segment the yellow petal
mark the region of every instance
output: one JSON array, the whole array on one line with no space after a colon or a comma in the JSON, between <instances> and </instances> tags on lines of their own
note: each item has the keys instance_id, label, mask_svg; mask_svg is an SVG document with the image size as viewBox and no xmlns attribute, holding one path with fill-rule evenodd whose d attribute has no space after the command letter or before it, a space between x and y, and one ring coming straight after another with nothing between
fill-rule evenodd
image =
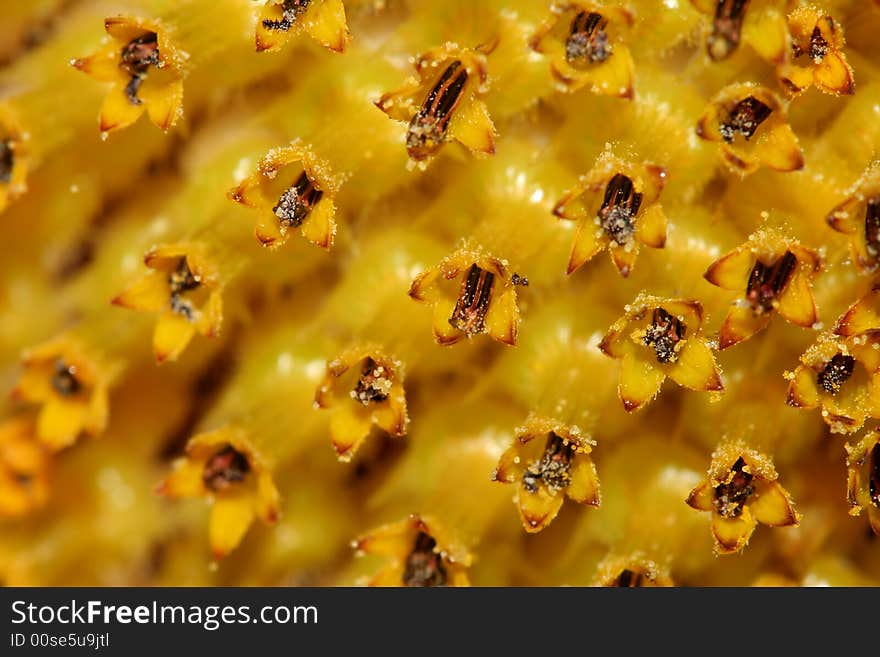
<instances>
[{"instance_id":1,"label":"yellow petal","mask_svg":"<svg viewBox=\"0 0 880 657\"><path fill-rule=\"evenodd\" d=\"M599 349L608 356L614 358L622 358L624 354L633 352L634 343L630 337L626 332L629 326L628 322L617 321L608 331L603 338L599 345Z\"/></svg>"},{"instance_id":2,"label":"yellow petal","mask_svg":"<svg viewBox=\"0 0 880 657\"><path fill-rule=\"evenodd\" d=\"M785 172L799 170L803 168L805 161L799 143L791 127L786 123L779 122L773 125L769 129L762 132L754 143L752 154L764 165L772 169Z\"/></svg>"},{"instance_id":3,"label":"yellow petal","mask_svg":"<svg viewBox=\"0 0 880 657\"><path fill-rule=\"evenodd\" d=\"M799 267L791 277L787 285L778 298L777 312L791 323L807 328L813 326L817 320L817 312L811 289L810 278L804 271L804 267Z\"/></svg>"},{"instance_id":4,"label":"yellow petal","mask_svg":"<svg viewBox=\"0 0 880 657\"><path fill-rule=\"evenodd\" d=\"M354 548L369 554L403 559L412 549L415 535L412 529L411 521L407 521L388 524L374 530L356 540Z\"/></svg>"},{"instance_id":5,"label":"yellow petal","mask_svg":"<svg viewBox=\"0 0 880 657\"><path fill-rule=\"evenodd\" d=\"M146 105L142 102L138 104L132 103L125 92L124 86L116 86L109 91L102 104L99 120L99 125L101 132L109 132L130 126L137 120L146 109Z\"/></svg>"},{"instance_id":6,"label":"yellow petal","mask_svg":"<svg viewBox=\"0 0 880 657\"><path fill-rule=\"evenodd\" d=\"M435 338L438 344L446 346L454 344L464 338L465 334L451 325L449 321L455 307L455 302L445 298L439 298L434 302L433 309L433 320L432 325Z\"/></svg>"},{"instance_id":7,"label":"yellow petal","mask_svg":"<svg viewBox=\"0 0 880 657\"><path fill-rule=\"evenodd\" d=\"M87 408L82 400L69 400L50 396L41 409L38 417L37 434L41 442L45 444L53 450L58 450L74 443L82 431L84 425Z\"/></svg>"},{"instance_id":8,"label":"yellow petal","mask_svg":"<svg viewBox=\"0 0 880 657\"><path fill-rule=\"evenodd\" d=\"M609 247L609 251L612 261L617 268L621 276L625 278L631 273L636 261L639 251L639 246L637 242L631 241L626 247L611 245Z\"/></svg>"},{"instance_id":9,"label":"yellow petal","mask_svg":"<svg viewBox=\"0 0 880 657\"><path fill-rule=\"evenodd\" d=\"M146 106L150 120L161 130L166 131L175 125L178 119L182 115L183 91L183 80L177 79L161 86L149 84L149 80L146 81L137 94Z\"/></svg>"},{"instance_id":10,"label":"yellow petal","mask_svg":"<svg viewBox=\"0 0 880 657\"><path fill-rule=\"evenodd\" d=\"M635 236L644 245L655 248L660 248L664 247L666 240L666 231L667 221L666 216L662 208L659 204L653 204L646 209L639 217L635 229Z\"/></svg>"},{"instance_id":11,"label":"yellow petal","mask_svg":"<svg viewBox=\"0 0 880 657\"><path fill-rule=\"evenodd\" d=\"M127 43L143 35L149 31L147 28L141 25L139 20L124 16L113 16L105 19L104 26L107 33L115 39L123 43Z\"/></svg>"},{"instance_id":12,"label":"yellow petal","mask_svg":"<svg viewBox=\"0 0 880 657\"><path fill-rule=\"evenodd\" d=\"M561 508L564 501L564 494L560 491L555 495L550 494L543 485L539 485L537 491L532 493L522 488L518 489L517 504L525 531L532 533L539 532L548 525L556 516Z\"/></svg>"},{"instance_id":13,"label":"yellow petal","mask_svg":"<svg viewBox=\"0 0 880 657\"><path fill-rule=\"evenodd\" d=\"M343 404L331 410L330 424L329 428L332 444L340 461L346 462L351 460L357 450L369 434L372 424L372 414L368 408L362 406L356 407L352 404Z\"/></svg>"},{"instance_id":14,"label":"yellow petal","mask_svg":"<svg viewBox=\"0 0 880 657\"><path fill-rule=\"evenodd\" d=\"M576 454L571 467L571 479L566 491L569 498L579 503L592 506L600 506L600 492L598 476L595 465L592 460L584 455Z\"/></svg>"},{"instance_id":15,"label":"yellow petal","mask_svg":"<svg viewBox=\"0 0 880 657\"><path fill-rule=\"evenodd\" d=\"M182 457L175 461L172 471L156 489L159 494L174 498L191 497L200 497L207 493L203 480L204 465L201 460L195 460L190 458Z\"/></svg>"},{"instance_id":16,"label":"yellow petal","mask_svg":"<svg viewBox=\"0 0 880 657\"><path fill-rule=\"evenodd\" d=\"M851 306L838 321L834 332L842 336L850 336L859 335L868 331L880 329L880 309L878 303L880 296L877 291L872 291L869 295Z\"/></svg>"},{"instance_id":17,"label":"yellow petal","mask_svg":"<svg viewBox=\"0 0 880 657\"><path fill-rule=\"evenodd\" d=\"M263 20L272 20L277 21L281 19L283 15L283 11L280 2L270 1L265 4L259 12L256 25L255 44L257 52L270 51L278 51L289 40L292 30L270 29L263 25Z\"/></svg>"},{"instance_id":18,"label":"yellow petal","mask_svg":"<svg viewBox=\"0 0 880 657\"><path fill-rule=\"evenodd\" d=\"M815 81L818 88L823 91L835 95L851 95L855 92L854 85L853 73L843 54L831 49L826 54L821 63L815 69Z\"/></svg>"},{"instance_id":19,"label":"yellow petal","mask_svg":"<svg viewBox=\"0 0 880 657\"><path fill-rule=\"evenodd\" d=\"M596 68L592 76L593 90L606 95L628 98L633 97L634 64L629 49L617 43L611 57Z\"/></svg>"},{"instance_id":20,"label":"yellow petal","mask_svg":"<svg viewBox=\"0 0 880 657\"><path fill-rule=\"evenodd\" d=\"M405 399L401 393L398 400L397 396L392 396L385 405L381 406L374 413L374 420L377 425L392 436L402 436L406 434L408 419Z\"/></svg>"},{"instance_id":21,"label":"yellow petal","mask_svg":"<svg viewBox=\"0 0 880 657\"><path fill-rule=\"evenodd\" d=\"M864 201L855 196L848 198L833 209L826 218L827 223L835 230L841 233L848 234L852 234L864 229L863 221L864 211L863 207Z\"/></svg>"},{"instance_id":22,"label":"yellow petal","mask_svg":"<svg viewBox=\"0 0 880 657\"><path fill-rule=\"evenodd\" d=\"M102 385L94 388L91 394L84 422L84 430L89 434L95 436L102 434L106 428L109 415L109 402L106 387Z\"/></svg>"},{"instance_id":23,"label":"yellow petal","mask_svg":"<svg viewBox=\"0 0 880 657\"><path fill-rule=\"evenodd\" d=\"M170 293L167 274L163 272L150 271L139 279L124 291L112 300L112 304L128 308L150 312L159 312L167 308L170 302Z\"/></svg>"},{"instance_id":24,"label":"yellow petal","mask_svg":"<svg viewBox=\"0 0 880 657\"><path fill-rule=\"evenodd\" d=\"M287 237L289 233L281 231L278 219L273 213L260 211L259 213L255 228L255 235L260 243L267 247L276 247L281 245L287 241Z\"/></svg>"},{"instance_id":25,"label":"yellow petal","mask_svg":"<svg viewBox=\"0 0 880 657\"><path fill-rule=\"evenodd\" d=\"M517 304L515 289L511 286L495 294L491 300L485 319L486 332L493 338L501 342L512 346L516 344L519 320L519 312Z\"/></svg>"},{"instance_id":26,"label":"yellow petal","mask_svg":"<svg viewBox=\"0 0 880 657\"><path fill-rule=\"evenodd\" d=\"M761 165L761 161L754 153L754 148L750 153L739 147L723 143L721 146L721 156L726 165L735 173L743 177L757 171Z\"/></svg>"},{"instance_id":27,"label":"yellow petal","mask_svg":"<svg viewBox=\"0 0 880 657\"><path fill-rule=\"evenodd\" d=\"M755 528L756 522L749 512L748 508L744 508L742 514L737 518L726 518L713 513L712 522L712 532L717 542L716 548L719 553L726 554L737 552L745 547Z\"/></svg>"},{"instance_id":28,"label":"yellow petal","mask_svg":"<svg viewBox=\"0 0 880 657\"><path fill-rule=\"evenodd\" d=\"M697 510L704 511L710 511L714 510L715 491L710 482L704 481L691 491L686 501L689 506Z\"/></svg>"},{"instance_id":29,"label":"yellow petal","mask_svg":"<svg viewBox=\"0 0 880 657\"><path fill-rule=\"evenodd\" d=\"M197 329L199 333L206 337L216 337L219 333L222 325L223 313L223 297L222 292L218 289L214 289L210 293L197 324Z\"/></svg>"},{"instance_id":30,"label":"yellow petal","mask_svg":"<svg viewBox=\"0 0 880 657\"><path fill-rule=\"evenodd\" d=\"M371 587L403 587L404 568L401 562L396 562L380 569L370 580L368 585Z\"/></svg>"},{"instance_id":31,"label":"yellow petal","mask_svg":"<svg viewBox=\"0 0 880 657\"><path fill-rule=\"evenodd\" d=\"M265 522L271 524L275 523L278 519L279 511L280 495L274 483L272 476L267 472L262 472L257 479L257 497L255 505L255 511L258 517Z\"/></svg>"},{"instance_id":32,"label":"yellow petal","mask_svg":"<svg viewBox=\"0 0 880 657\"><path fill-rule=\"evenodd\" d=\"M777 527L796 525L798 521L798 517L788 494L777 481L765 482L766 486L760 487L756 494L749 502L749 508L757 521L768 526Z\"/></svg>"},{"instance_id":33,"label":"yellow petal","mask_svg":"<svg viewBox=\"0 0 880 657\"><path fill-rule=\"evenodd\" d=\"M789 383L787 403L792 407L809 409L817 407L820 401L818 388L816 381L816 373L810 368L800 364L795 370L793 377Z\"/></svg>"},{"instance_id":34,"label":"yellow petal","mask_svg":"<svg viewBox=\"0 0 880 657\"><path fill-rule=\"evenodd\" d=\"M813 82L813 72L812 67L804 67L792 64L788 64L781 66L778 70L778 75L782 84L792 93L797 93L810 87Z\"/></svg>"},{"instance_id":35,"label":"yellow petal","mask_svg":"<svg viewBox=\"0 0 880 657\"><path fill-rule=\"evenodd\" d=\"M303 28L311 37L326 47L336 52L344 52L349 39L343 0L320 0L316 2L312 2L305 14L302 16Z\"/></svg>"},{"instance_id":36,"label":"yellow petal","mask_svg":"<svg viewBox=\"0 0 880 657\"><path fill-rule=\"evenodd\" d=\"M457 108L450 122L448 131L451 136L473 152L490 155L495 153L495 141L496 131L485 104L479 100L473 99L466 103Z\"/></svg>"},{"instance_id":37,"label":"yellow petal","mask_svg":"<svg viewBox=\"0 0 880 657\"><path fill-rule=\"evenodd\" d=\"M121 49L116 41L111 41L108 45L88 57L74 59L70 64L75 68L99 81L127 84L129 77L120 67L120 55Z\"/></svg>"},{"instance_id":38,"label":"yellow petal","mask_svg":"<svg viewBox=\"0 0 880 657\"><path fill-rule=\"evenodd\" d=\"M50 382L54 371L41 363L33 363L26 365L13 392L13 398L20 399L32 402L42 402L49 399L56 394Z\"/></svg>"},{"instance_id":39,"label":"yellow petal","mask_svg":"<svg viewBox=\"0 0 880 657\"><path fill-rule=\"evenodd\" d=\"M751 337L766 327L770 321L772 313L757 314L749 307L733 305L728 313L720 331L718 348L723 350Z\"/></svg>"},{"instance_id":40,"label":"yellow petal","mask_svg":"<svg viewBox=\"0 0 880 657\"><path fill-rule=\"evenodd\" d=\"M733 290L744 290L747 286L749 275L756 262L756 257L749 249L739 248L726 254L713 263L704 274L704 278L711 283L724 289Z\"/></svg>"},{"instance_id":41,"label":"yellow petal","mask_svg":"<svg viewBox=\"0 0 880 657\"><path fill-rule=\"evenodd\" d=\"M238 546L255 518L255 511L251 491L231 491L216 499L211 514L209 529L209 537L211 548L215 558L222 558Z\"/></svg>"},{"instance_id":42,"label":"yellow petal","mask_svg":"<svg viewBox=\"0 0 880 657\"><path fill-rule=\"evenodd\" d=\"M188 344L196 332L195 326L183 316L172 312L166 312L159 315L153 337L153 348L155 357L158 363L176 360Z\"/></svg>"},{"instance_id":43,"label":"yellow petal","mask_svg":"<svg viewBox=\"0 0 880 657\"><path fill-rule=\"evenodd\" d=\"M587 217L581 219L578 224L574 239L567 269L568 274L572 273L606 247L608 243L607 237L600 233L592 218Z\"/></svg>"},{"instance_id":44,"label":"yellow petal","mask_svg":"<svg viewBox=\"0 0 880 657\"><path fill-rule=\"evenodd\" d=\"M664 373L637 354L628 353L623 356L622 361L618 387L618 394L627 412L633 412L639 409L652 400L658 393L665 377Z\"/></svg>"},{"instance_id":45,"label":"yellow petal","mask_svg":"<svg viewBox=\"0 0 880 657\"><path fill-rule=\"evenodd\" d=\"M336 231L335 217L336 209L333 199L324 196L310 212L308 216L301 225L301 235L311 243L321 248L328 249L332 247Z\"/></svg>"},{"instance_id":46,"label":"yellow petal","mask_svg":"<svg viewBox=\"0 0 880 657\"><path fill-rule=\"evenodd\" d=\"M508 484L513 483L517 480L522 470L522 467L519 462L520 458L520 445L518 441L502 453L497 466L493 474L492 479L499 482Z\"/></svg>"},{"instance_id":47,"label":"yellow petal","mask_svg":"<svg viewBox=\"0 0 880 657\"><path fill-rule=\"evenodd\" d=\"M701 303L694 299L677 299L673 300L664 300L661 305L670 314L680 319L685 325L689 334L693 334L697 332L702 325L703 319L703 308Z\"/></svg>"},{"instance_id":48,"label":"yellow petal","mask_svg":"<svg viewBox=\"0 0 880 657\"><path fill-rule=\"evenodd\" d=\"M693 390L704 391L720 391L724 389L713 353L705 341L697 338L686 339L684 346L679 350L676 362L666 370L670 378L680 385Z\"/></svg>"}]
</instances>

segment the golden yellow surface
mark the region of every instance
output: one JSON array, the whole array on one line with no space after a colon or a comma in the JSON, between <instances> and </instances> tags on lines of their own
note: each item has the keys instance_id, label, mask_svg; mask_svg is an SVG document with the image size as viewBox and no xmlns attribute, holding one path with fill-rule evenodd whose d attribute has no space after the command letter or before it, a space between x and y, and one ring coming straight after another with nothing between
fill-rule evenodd
<instances>
[{"instance_id":1,"label":"golden yellow surface","mask_svg":"<svg viewBox=\"0 0 880 657\"><path fill-rule=\"evenodd\" d=\"M741 13L727 0L45 0L29 3L0 0L0 507L0 584L16 585L872 586L880 584L880 125L880 4L871 0L751 0Z\"/></svg>"}]
</instances>

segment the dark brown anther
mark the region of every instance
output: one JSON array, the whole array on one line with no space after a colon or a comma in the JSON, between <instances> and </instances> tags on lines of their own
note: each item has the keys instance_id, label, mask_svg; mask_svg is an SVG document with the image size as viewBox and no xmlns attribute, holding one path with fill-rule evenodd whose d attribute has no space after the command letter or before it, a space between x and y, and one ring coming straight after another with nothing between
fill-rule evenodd
<instances>
[{"instance_id":1,"label":"dark brown anther","mask_svg":"<svg viewBox=\"0 0 880 657\"><path fill-rule=\"evenodd\" d=\"M176 269L169 273L168 279L170 290L172 295L178 295L184 292L198 288L201 283L199 277L193 274L188 264L186 257L182 257L178 262Z\"/></svg>"},{"instance_id":2,"label":"dark brown anther","mask_svg":"<svg viewBox=\"0 0 880 657\"><path fill-rule=\"evenodd\" d=\"M201 284L200 277L195 275L189 267L186 257L181 257L176 268L168 274L168 281L170 292L170 306L173 312L183 315L191 322L194 318L194 310L192 304L181 296L184 293L199 288Z\"/></svg>"},{"instance_id":3,"label":"dark brown anther","mask_svg":"<svg viewBox=\"0 0 880 657\"><path fill-rule=\"evenodd\" d=\"M467 69L456 59L446 69L437 83L427 96L422 106L410 122L406 139L407 151L414 160L422 160L435 153L445 140L449 122L455 109L461 101L463 89L468 77Z\"/></svg>"},{"instance_id":4,"label":"dark brown anther","mask_svg":"<svg viewBox=\"0 0 880 657\"><path fill-rule=\"evenodd\" d=\"M567 488L571 480L570 468L575 449L573 444L565 441L555 433L551 432L548 437L544 452L539 460L534 462L527 467L523 476L523 486L528 492L533 493L537 492L539 483L543 482L546 488L554 494Z\"/></svg>"},{"instance_id":5,"label":"dark brown anther","mask_svg":"<svg viewBox=\"0 0 880 657\"><path fill-rule=\"evenodd\" d=\"M0 183L9 183L11 180L15 161L12 141L7 139L0 141Z\"/></svg>"},{"instance_id":6,"label":"dark brown anther","mask_svg":"<svg viewBox=\"0 0 880 657\"><path fill-rule=\"evenodd\" d=\"M740 42L742 26L749 0L718 0L712 26L712 32L707 41L707 50L711 59L718 61L725 59L736 50Z\"/></svg>"},{"instance_id":7,"label":"dark brown anther","mask_svg":"<svg viewBox=\"0 0 880 657\"><path fill-rule=\"evenodd\" d=\"M868 200L866 204L865 227L865 236L867 245L867 249L870 254L876 257L880 254L880 195Z\"/></svg>"},{"instance_id":8,"label":"dark brown anther","mask_svg":"<svg viewBox=\"0 0 880 657\"><path fill-rule=\"evenodd\" d=\"M822 35L820 28L816 26L811 34L809 55L816 64L822 61L827 53L829 45Z\"/></svg>"},{"instance_id":9,"label":"dark brown anther","mask_svg":"<svg viewBox=\"0 0 880 657\"><path fill-rule=\"evenodd\" d=\"M751 271L746 291L746 296L755 312L770 312L774 306L774 302L785 289L797 265L797 260L793 253L788 251L771 265L766 265L758 260Z\"/></svg>"},{"instance_id":10,"label":"dark brown anther","mask_svg":"<svg viewBox=\"0 0 880 657\"><path fill-rule=\"evenodd\" d=\"M406 587L422 587L445 586L447 579L446 569L444 565L442 555L436 552L436 540L423 531L419 531L412 550L406 559L402 582Z\"/></svg>"},{"instance_id":11,"label":"dark brown anther","mask_svg":"<svg viewBox=\"0 0 880 657\"><path fill-rule=\"evenodd\" d=\"M615 587L625 587L629 588L646 586L645 582L647 578L642 572L635 572L629 569L623 569L612 585Z\"/></svg>"},{"instance_id":12,"label":"dark brown anther","mask_svg":"<svg viewBox=\"0 0 880 657\"><path fill-rule=\"evenodd\" d=\"M242 481L251 469L247 457L230 445L226 445L212 456L205 464L202 474L203 483L210 490L216 492L228 489L232 484Z\"/></svg>"},{"instance_id":13,"label":"dark brown anther","mask_svg":"<svg viewBox=\"0 0 880 657\"><path fill-rule=\"evenodd\" d=\"M817 376L817 381L820 386L831 395L835 395L839 392L842 385L852 376L855 363L854 357L840 353L838 353L829 361Z\"/></svg>"},{"instance_id":14,"label":"dark brown anther","mask_svg":"<svg viewBox=\"0 0 880 657\"><path fill-rule=\"evenodd\" d=\"M772 113L772 109L752 96L748 96L737 104L730 113L728 120L720 124L720 133L725 142L732 143L737 133L741 134L747 141L752 137L757 129Z\"/></svg>"},{"instance_id":15,"label":"dark brown anther","mask_svg":"<svg viewBox=\"0 0 880 657\"><path fill-rule=\"evenodd\" d=\"M743 506L755 490L751 483L753 475L745 471L746 463L740 456L731 469L733 475L730 482L716 486L714 505L719 514L727 518L736 518L741 515Z\"/></svg>"},{"instance_id":16,"label":"dark brown anther","mask_svg":"<svg viewBox=\"0 0 880 657\"><path fill-rule=\"evenodd\" d=\"M603 202L598 214L601 221L601 226L611 240L620 245L624 245L631 240L635 230L634 221L640 207L642 199L642 194L635 192L632 180L623 174L618 173L614 175L607 185Z\"/></svg>"},{"instance_id":17,"label":"dark brown anther","mask_svg":"<svg viewBox=\"0 0 880 657\"><path fill-rule=\"evenodd\" d=\"M298 18L307 10L312 0L284 0L282 4L282 18L279 20L266 19L262 21L263 28L271 30L289 31Z\"/></svg>"},{"instance_id":18,"label":"dark brown anther","mask_svg":"<svg viewBox=\"0 0 880 657\"><path fill-rule=\"evenodd\" d=\"M372 358L367 357L364 362L361 375L352 393L352 397L365 406L386 400L390 391L392 383L389 377L390 373L385 367L376 363Z\"/></svg>"},{"instance_id":19,"label":"dark brown anther","mask_svg":"<svg viewBox=\"0 0 880 657\"><path fill-rule=\"evenodd\" d=\"M483 332L485 328L485 318L490 304L494 279L494 274L473 264L469 270L449 322L453 327L470 335Z\"/></svg>"},{"instance_id":20,"label":"dark brown anther","mask_svg":"<svg viewBox=\"0 0 880 657\"><path fill-rule=\"evenodd\" d=\"M570 34L565 43L566 59L570 64L603 62L611 56L612 48L606 32L607 20L601 15L597 13L584 11L577 14L571 24Z\"/></svg>"},{"instance_id":21,"label":"dark brown anther","mask_svg":"<svg viewBox=\"0 0 880 657\"><path fill-rule=\"evenodd\" d=\"M667 312L662 308L656 308L653 312L652 321L643 339L644 344L653 347L658 362L665 363L675 362L677 358L676 345L684 338L686 331L686 326L677 318Z\"/></svg>"},{"instance_id":22,"label":"dark brown anther","mask_svg":"<svg viewBox=\"0 0 880 657\"><path fill-rule=\"evenodd\" d=\"M283 226L290 227L299 227L322 197L324 193L317 188L306 172L302 172L296 182L281 195L277 205L273 207L273 211Z\"/></svg>"},{"instance_id":23,"label":"dark brown anther","mask_svg":"<svg viewBox=\"0 0 880 657\"><path fill-rule=\"evenodd\" d=\"M880 443L876 443L872 449L870 454L869 469L869 493L872 503L878 508L880 508Z\"/></svg>"},{"instance_id":24,"label":"dark brown anther","mask_svg":"<svg viewBox=\"0 0 880 657\"><path fill-rule=\"evenodd\" d=\"M74 367L70 366L63 360L58 360L55 364L55 372L52 377L51 384L54 390L60 395L64 397L72 397L81 391L82 385L76 376L76 371Z\"/></svg>"},{"instance_id":25,"label":"dark brown anther","mask_svg":"<svg viewBox=\"0 0 880 657\"><path fill-rule=\"evenodd\" d=\"M161 67L161 63L157 40L157 33L149 32L129 42L122 50L120 66L132 76L125 88L126 97L134 104L142 104L141 100L137 97L137 93L145 77L150 66Z\"/></svg>"}]
</instances>

